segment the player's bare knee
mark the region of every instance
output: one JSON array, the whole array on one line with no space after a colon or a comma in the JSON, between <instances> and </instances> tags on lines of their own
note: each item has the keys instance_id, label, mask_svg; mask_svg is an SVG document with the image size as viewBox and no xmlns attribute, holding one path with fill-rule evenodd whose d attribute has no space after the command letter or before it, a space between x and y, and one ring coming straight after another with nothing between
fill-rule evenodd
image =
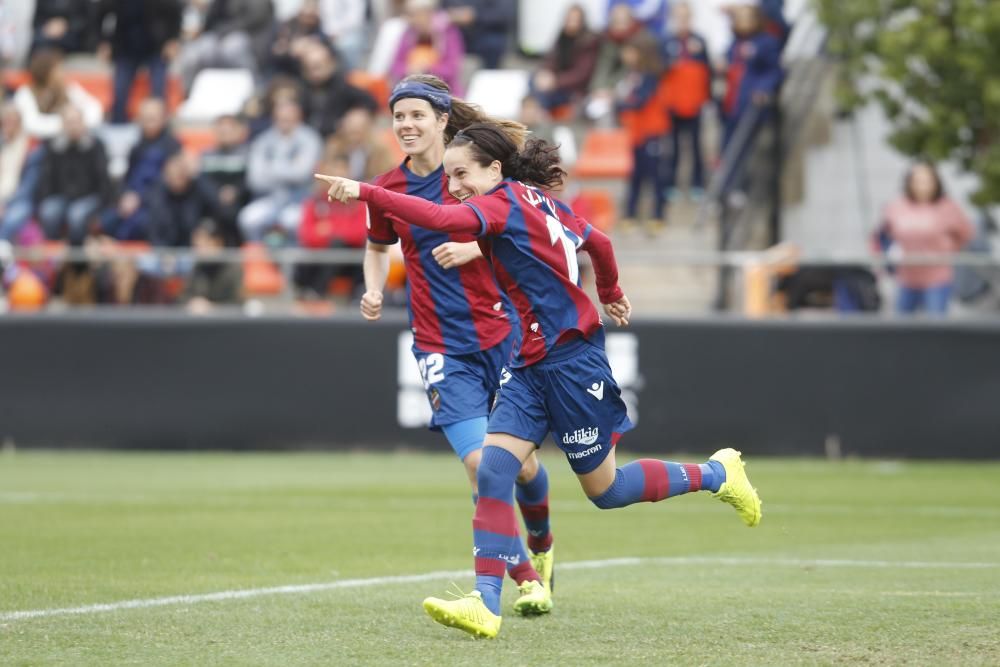
<instances>
[{"instance_id":1,"label":"player's bare knee","mask_svg":"<svg viewBox=\"0 0 1000 667\"><path fill-rule=\"evenodd\" d=\"M534 479L537 476L540 464L536 455L533 451L523 462L521 470L517 478L517 482L521 484L527 483Z\"/></svg>"}]
</instances>

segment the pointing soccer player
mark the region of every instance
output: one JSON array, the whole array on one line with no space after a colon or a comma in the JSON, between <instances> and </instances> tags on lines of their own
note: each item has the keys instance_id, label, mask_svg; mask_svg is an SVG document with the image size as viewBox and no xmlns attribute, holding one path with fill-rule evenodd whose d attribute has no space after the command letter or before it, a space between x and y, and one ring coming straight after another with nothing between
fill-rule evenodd
<instances>
[{"instance_id":1,"label":"pointing soccer player","mask_svg":"<svg viewBox=\"0 0 1000 667\"><path fill-rule=\"evenodd\" d=\"M620 287L611 241L564 205L533 186L551 190L563 181L555 148L540 140L529 140L522 151L497 125L473 124L457 134L443 155L450 193L464 203L458 206L443 206L383 188L340 178L317 176L331 184L327 196L344 202L359 198L424 230L478 235L498 281L519 312L522 338L502 374L500 392L490 417L478 475L479 498L473 522L476 588L455 601L427 597L423 607L436 621L480 637L496 637L501 626L500 595L505 565L517 550L512 484L525 462L550 432L565 454L586 495L600 509L610 509L705 490L734 507L746 526L757 526L761 518L761 500L746 475L740 451L721 449L702 465L643 459L617 467L614 450L621 435L632 427L604 351L604 330L599 314L580 286L576 251L587 251L593 262L598 296L608 317L618 326L627 326L632 308Z\"/></svg>"}]
</instances>

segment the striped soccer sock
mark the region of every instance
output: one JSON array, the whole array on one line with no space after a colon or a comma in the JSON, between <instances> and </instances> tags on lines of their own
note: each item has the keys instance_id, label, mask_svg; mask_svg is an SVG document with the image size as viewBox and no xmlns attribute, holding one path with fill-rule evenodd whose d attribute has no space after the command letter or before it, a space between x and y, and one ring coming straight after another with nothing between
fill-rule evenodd
<instances>
[{"instance_id":1,"label":"striped soccer sock","mask_svg":"<svg viewBox=\"0 0 1000 667\"><path fill-rule=\"evenodd\" d=\"M508 575L513 579L518 586L529 580L541 581L541 579L531 562L520 535L518 534L514 543L514 557L517 562L507 562L506 566ZM478 501L478 494L473 493L472 496L474 507Z\"/></svg>"},{"instance_id":2,"label":"striped soccer sock","mask_svg":"<svg viewBox=\"0 0 1000 667\"><path fill-rule=\"evenodd\" d=\"M522 464L513 454L497 446L485 446L478 472L478 484L479 496L473 521L473 532L476 580L476 588L482 595L484 603L495 614L500 614L500 599L503 577L507 564L516 561L517 524L513 506L513 487Z\"/></svg>"},{"instance_id":3,"label":"striped soccer sock","mask_svg":"<svg viewBox=\"0 0 1000 667\"><path fill-rule=\"evenodd\" d=\"M548 496L549 485L547 471L540 463L536 476L528 482L516 484L515 491L517 501L527 529L527 539L528 547L532 552L537 553L548 551L552 543L552 536L550 528Z\"/></svg>"},{"instance_id":4,"label":"striped soccer sock","mask_svg":"<svg viewBox=\"0 0 1000 667\"><path fill-rule=\"evenodd\" d=\"M712 460L704 464L685 464L649 459L641 459L617 468L615 482L601 495L590 499L600 509L608 509L624 507L639 502L656 502L670 497L701 490L718 491L725 479L725 470L721 463Z\"/></svg>"}]
</instances>

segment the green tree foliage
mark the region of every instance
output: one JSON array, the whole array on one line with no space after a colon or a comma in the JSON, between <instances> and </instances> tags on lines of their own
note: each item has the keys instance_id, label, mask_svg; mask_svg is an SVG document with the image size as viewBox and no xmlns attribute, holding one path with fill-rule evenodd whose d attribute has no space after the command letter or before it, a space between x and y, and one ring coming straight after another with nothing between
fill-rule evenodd
<instances>
[{"instance_id":1,"label":"green tree foliage","mask_svg":"<svg viewBox=\"0 0 1000 667\"><path fill-rule=\"evenodd\" d=\"M881 104L893 125L892 144L906 155L927 157L934 160L954 159L980 178L980 189L975 198L982 204L1000 203L1000 4L999 0L815 0L822 21L830 30L829 49L844 62L838 95L847 110L873 99Z\"/></svg>"}]
</instances>

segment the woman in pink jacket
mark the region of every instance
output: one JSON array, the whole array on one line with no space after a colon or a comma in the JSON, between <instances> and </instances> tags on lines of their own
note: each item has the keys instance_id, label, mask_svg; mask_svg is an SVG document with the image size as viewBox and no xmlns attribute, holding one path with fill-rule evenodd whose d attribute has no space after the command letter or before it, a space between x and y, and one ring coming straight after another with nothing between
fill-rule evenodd
<instances>
[{"instance_id":1,"label":"woman in pink jacket","mask_svg":"<svg viewBox=\"0 0 1000 667\"><path fill-rule=\"evenodd\" d=\"M461 70L466 48L459 28L451 23L446 12L439 10L438 0L406 0L405 11L409 25L400 40L389 74L393 84L412 74L432 74L447 82L454 95L462 95Z\"/></svg>"},{"instance_id":2,"label":"woman in pink jacket","mask_svg":"<svg viewBox=\"0 0 1000 667\"><path fill-rule=\"evenodd\" d=\"M955 201L946 196L938 173L933 165L927 162L918 162L910 169L905 177L903 195L885 209L884 220L878 234L877 242L883 251L895 245L903 256L957 253L974 237L974 228ZM954 269L950 264L934 265L901 265L897 270L898 293L897 311L903 315L923 310L931 314L943 315L947 313L954 280Z\"/></svg>"}]
</instances>

